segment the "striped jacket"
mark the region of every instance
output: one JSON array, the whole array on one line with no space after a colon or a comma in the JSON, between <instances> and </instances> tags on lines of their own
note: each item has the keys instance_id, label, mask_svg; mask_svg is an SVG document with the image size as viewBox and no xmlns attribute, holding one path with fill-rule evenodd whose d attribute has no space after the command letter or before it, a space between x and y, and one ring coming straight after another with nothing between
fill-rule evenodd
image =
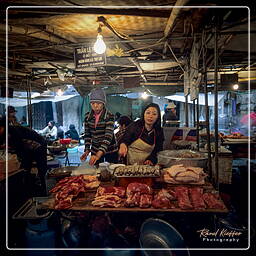
<instances>
[{"instance_id":1,"label":"striped jacket","mask_svg":"<svg viewBox=\"0 0 256 256\"><path fill-rule=\"evenodd\" d=\"M100 117L97 125L95 129L95 119L93 111L86 113L84 122L85 132L84 136L85 144L85 151L90 149L91 153L96 154L99 150L103 151L104 154L115 152L118 150L114 134L114 115L111 113L105 108L104 108Z\"/></svg>"}]
</instances>

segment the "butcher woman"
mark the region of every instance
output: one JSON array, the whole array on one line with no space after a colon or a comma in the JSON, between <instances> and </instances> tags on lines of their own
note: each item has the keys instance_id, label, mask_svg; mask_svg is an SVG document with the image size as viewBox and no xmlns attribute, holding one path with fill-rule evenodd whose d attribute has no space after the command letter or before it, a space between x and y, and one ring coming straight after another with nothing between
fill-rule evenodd
<instances>
[{"instance_id":1,"label":"butcher woman","mask_svg":"<svg viewBox=\"0 0 256 256\"><path fill-rule=\"evenodd\" d=\"M131 165L136 163L142 165L155 165L157 162L157 153L163 149L163 144L164 138L163 131L161 127L161 118L160 109L158 105L154 103L150 103L144 110L141 119L133 123L128 127L126 132L123 137L120 145L119 152L120 157L127 157L127 164Z\"/></svg>"}]
</instances>

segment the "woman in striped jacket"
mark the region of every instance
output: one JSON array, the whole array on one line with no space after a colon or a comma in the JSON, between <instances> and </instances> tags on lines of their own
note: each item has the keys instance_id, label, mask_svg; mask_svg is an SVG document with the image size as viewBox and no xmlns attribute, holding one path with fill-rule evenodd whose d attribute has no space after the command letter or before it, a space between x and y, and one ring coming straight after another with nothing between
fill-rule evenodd
<instances>
[{"instance_id":1,"label":"woman in striped jacket","mask_svg":"<svg viewBox=\"0 0 256 256\"><path fill-rule=\"evenodd\" d=\"M117 153L118 149L115 138L114 133L114 115L107 110L105 106L106 102L106 97L104 91L99 88L91 91L89 97L92 110L85 115L84 125L85 129L84 137L85 143L85 150L81 158L82 161L86 160L87 156L91 153L91 156L89 162L90 165L96 165L102 162L106 161L112 163L116 163L118 159L118 155Z\"/></svg>"}]
</instances>

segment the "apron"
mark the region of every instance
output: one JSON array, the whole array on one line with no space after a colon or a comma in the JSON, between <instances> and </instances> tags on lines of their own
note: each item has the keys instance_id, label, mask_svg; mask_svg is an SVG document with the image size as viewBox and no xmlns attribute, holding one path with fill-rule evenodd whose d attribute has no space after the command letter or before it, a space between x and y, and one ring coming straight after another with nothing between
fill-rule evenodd
<instances>
[{"instance_id":1,"label":"apron","mask_svg":"<svg viewBox=\"0 0 256 256\"><path fill-rule=\"evenodd\" d=\"M145 142L140 138L144 130L144 126L138 139L133 142L130 146L128 146L127 160L127 164L130 165L136 164L140 165L144 165L143 164L146 159L151 153L153 150L155 146L155 131L154 132L154 144L152 145L149 144Z\"/></svg>"}]
</instances>

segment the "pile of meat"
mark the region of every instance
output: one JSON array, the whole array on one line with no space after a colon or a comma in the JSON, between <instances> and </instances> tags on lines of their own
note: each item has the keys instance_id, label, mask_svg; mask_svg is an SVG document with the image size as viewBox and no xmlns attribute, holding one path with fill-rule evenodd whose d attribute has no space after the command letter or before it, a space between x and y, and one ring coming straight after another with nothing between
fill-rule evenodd
<instances>
[{"instance_id":1,"label":"pile of meat","mask_svg":"<svg viewBox=\"0 0 256 256\"><path fill-rule=\"evenodd\" d=\"M126 166L120 166L115 169L114 175L118 177L134 176L145 177L149 176L150 177L155 177L160 176L160 167L156 165L157 166L141 165L128 165Z\"/></svg>"},{"instance_id":2,"label":"pile of meat","mask_svg":"<svg viewBox=\"0 0 256 256\"><path fill-rule=\"evenodd\" d=\"M196 184L196 183L200 184L204 184L204 180L206 176L207 175L203 172L203 168L197 167L185 167L181 164L179 165L174 165L168 168L165 168L164 171L163 177L165 182L170 183L176 184L191 183Z\"/></svg>"},{"instance_id":3,"label":"pile of meat","mask_svg":"<svg viewBox=\"0 0 256 256\"><path fill-rule=\"evenodd\" d=\"M225 206L220 199L218 195L208 192L204 193L203 188L197 187L176 186L173 190L161 190L155 197L154 201L152 202L152 206L155 208L167 209L170 208L179 208L185 210L191 209L198 210L207 209L205 208L214 209L225 209Z\"/></svg>"},{"instance_id":4,"label":"pile of meat","mask_svg":"<svg viewBox=\"0 0 256 256\"><path fill-rule=\"evenodd\" d=\"M224 139L248 139L248 136L244 136L244 135L238 132L234 132L236 133L233 133L229 135L224 135L223 133L219 133L219 136Z\"/></svg>"},{"instance_id":5,"label":"pile of meat","mask_svg":"<svg viewBox=\"0 0 256 256\"><path fill-rule=\"evenodd\" d=\"M208 192L204 192L202 187L197 187L177 186L172 189L162 189L154 194L152 188L145 184L141 183L134 182L129 184L126 189L121 187L115 187L111 186L107 187L99 187L92 205L98 207L132 207L147 208L152 207L158 209L170 209L179 208L185 210L193 209L194 210L202 210L207 208L212 209L225 209L225 206L220 199L218 195Z\"/></svg>"},{"instance_id":6,"label":"pile of meat","mask_svg":"<svg viewBox=\"0 0 256 256\"><path fill-rule=\"evenodd\" d=\"M152 202L152 207L158 209L165 209L176 208L176 207L173 202L176 198L175 191L171 190L161 189L156 195L155 193L154 199Z\"/></svg>"},{"instance_id":7,"label":"pile of meat","mask_svg":"<svg viewBox=\"0 0 256 256\"><path fill-rule=\"evenodd\" d=\"M100 186L97 190L94 200L92 201L92 205L98 207L121 207L123 204L125 196L126 191L125 188L121 187L108 186L104 187Z\"/></svg>"},{"instance_id":8,"label":"pile of meat","mask_svg":"<svg viewBox=\"0 0 256 256\"><path fill-rule=\"evenodd\" d=\"M90 189L96 188L98 187L100 183L97 178L96 176L82 175L78 175L80 176L75 176L67 177L61 180L48 192L56 194L55 195L55 204L54 208L57 209L67 209L71 207L72 207L72 203L73 199L77 197L80 193Z\"/></svg>"},{"instance_id":9,"label":"pile of meat","mask_svg":"<svg viewBox=\"0 0 256 256\"><path fill-rule=\"evenodd\" d=\"M147 208L151 206L153 190L147 185L142 183L134 182L135 183L130 183L127 187L126 192L127 200L126 198L125 205L128 207L134 207Z\"/></svg>"}]
</instances>

